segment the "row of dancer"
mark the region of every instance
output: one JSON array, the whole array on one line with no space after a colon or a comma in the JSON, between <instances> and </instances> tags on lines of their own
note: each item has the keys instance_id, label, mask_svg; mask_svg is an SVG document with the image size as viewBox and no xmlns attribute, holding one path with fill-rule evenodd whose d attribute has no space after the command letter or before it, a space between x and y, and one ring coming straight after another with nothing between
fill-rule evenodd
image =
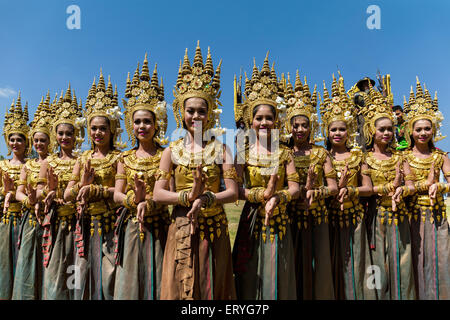
<instances>
[{"instance_id":1,"label":"row of dancer","mask_svg":"<svg viewBox=\"0 0 450 320\"><path fill-rule=\"evenodd\" d=\"M316 113L317 97L297 76L294 86L284 76L278 81L274 68L270 69L267 56L260 71L255 65L251 79L246 81L243 96L238 89L234 118L256 133L256 139L244 144L237 155L242 161L233 161L231 151L216 139L197 142L196 131L219 130L220 63L215 72L209 51L205 65L198 45L192 67L186 53L178 75L173 106L177 127L186 129L187 135L164 148L167 117L163 86L155 70L150 77L147 58L126 83L124 123L135 149L119 153L120 113L117 94L109 80L106 87L102 73L89 90L84 112L70 89L51 103L49 96L42 100L28 129L27 111L22 111L20 99L10 108L5 120L4 134L14 158L0 162L5 211L0 224L1 248L0 292L3 299L363 299L447 299L449 293L448 224L442 195L449 191L449 184L438 182L439 170L448 180L450 164L447 154L434 147L433 140L442 117L427 90L418 83L405 108L410 149L402 154L394 150L394 118L391 107L384 96L371 86L364 96L365 106L358 114L344 88L343 78L332 79L331 98L325 87L321 104L321 127ZM230 246L228 223L223 205L239 199L245 200L233 250ZM356 144L359 115L363 115L368 154L363 154ZM74 151L83 141L83 126L87 127L91 148L78 157ZM327 149L315 144L320 126L327 140ZM281 129L279 148L272 148L272 129ZM25 160L32 142L39 155L38 159Z\"/></svg>"}]
</instances>

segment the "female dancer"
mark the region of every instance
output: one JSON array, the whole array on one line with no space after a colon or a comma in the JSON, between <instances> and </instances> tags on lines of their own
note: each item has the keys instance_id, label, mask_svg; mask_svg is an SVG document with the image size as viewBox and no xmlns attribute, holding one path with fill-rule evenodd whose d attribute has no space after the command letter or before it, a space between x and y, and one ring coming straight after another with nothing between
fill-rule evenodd
<instances>
[{"instance_id":1,"label":"female dancer","mask_svg":"<svg viewBox=\"0 0 450 320\"><path fill-rule=\"evenodd\" d=\"M5 116L5 121L3 130L5 139L8 149L8 155L13 154L12 159L0 160L1 186L0 191L2 204L1 208L3 212L0 224L0 300L8 300L12 297L14 277L18 252L17 244L19 233L19 226L22 210L22 203L16 199L16 193L17 185L22 167L25 163L25 158L28 153L30 145L28 138L29 128L27 124L28 120L28 116L27 105L22 111L20 92L16 104L13 102L9 110Z\"/></svg>"},{"instance_id":2,"label":"female dancer","mask_svg":"<svg viewBox=\"0 0 450 320\"><path fill-rule=\"evenodd\" d=\"M330 155L323 147L315 145L314 141L321 139L316 136L318 128L316 109L317 99L315 89L312 98L307 82L302 84L298 72L297 73L294 90L288 78L285 97L288 105L286 127L292 135L291 145L293 146L295 167L299 175L301 188L300 197L297 201L291 203L289 211L292 216L292 225L296 262L296 273L298 298L306 300L315 299L335 299L334 293L332 271L328 212L325 203L325 199L337 194L336 172L333 167Z\"/></svg>"},{"instance_id":3,"label":"female dancer","mask_svg":"<svg viewBox=\"0 0 450 320\"><path fill-rule=\"evenodd\" d=\"M240 154L236 165L238 176L245 176L245 186L239 185L239 198L246 201L241 216L233 250L234 270L238 299L297 299L295 283L290 280L295 271L294 254L286 207L290 200L297 197L299 192L298 179L291 153L288 148L278 145L277 139L273 136L272 129L279 129L282 117L277 110L278 105L277 100L279 89L274 69L270 70L267 55L261 71L254 65L251 81L246 78L245 93L248 98L241 106L246 122L246 126L252 129L249 143L245 145L244 153Z\"/></svg>"},{"instance_id":4,"label":"female dancer","mask_svg":"<svg viewBox=\"0 0 450 320\"><path fill-rule=\"evenodd\" d=\"M39 175L37 196L38 200L44 199L44 213L46 213L43 223L43 257L44 269L43 300L66 300L74 298L75 290L78 286L77 275L75 265L75 258L76 250L74 241L75 237L76 209L74 202L67 202L63 200L64 191L71 177L76 160L74 153L75 147L79 147L83 141L82 137L83 133L81 122L81 104L78 106L75 94L72 98L70 85L64 96L61 94L59 101L52 104L53 115L52 140L56 142L60 149L48 157L42 162Z\"/></svg>"},{"instance_id":5,"label":"female dancer","mask_svg":"<svg viewBox=\"0 0 450 320\"><path fill-rule=\"evenodd\" d=\"M117 225L116 232L117 241L116 254L117 270L114 295L115 299L152 300L160 299L163 256L167 237L167 230L170 223L168 210L167 206L155 204L152 198L155 178L163 151L162 145L168 143L164 137L167 126L166 102L164 100L164 90L163 83L159 84L156 67L150 82L150 76L146 54L141 75L138 64L132 83L128 75L126 91L125 116L125 123L130 139L136 147L131 150L123 152L117 165L114 199L117 203L123 205Z\"/></svg>"},{"instance_id":6,"label":"female dancer","mask_svg":"<svg viewBox=\"0 0 450 320\"><path fill-rule=\"evenodd\" d=\"M411 237L409 227L408 212L402 198L413 192L414 188L408 163L404 161L401 153L393 149L394 133L394 115L385 98L377 91L371 87L365 102L366 107L363 111L365 119L364 132L366 139L368 152L366 159L368 170L362 170L363 174L370 175L373 186L373 194L376 195L375 203L369 203L368 222L370 244L371 270L374 274L370 277L375 280L369 285L375 292L377 299L399 300L415 298L411 250ZM401 186L403 179L406 185Z\"/></svg>"},{"instance_id":7,"label":"female dancer","mask_svg":"<svg viewBox=\"0 0 450 320\"><path fill-rule=\"evenodd\" d=\"M412 214L411 225L412 250L416 295L419 300L450 300L450 272L449 261L450 243L449 228L443 194L449 192L450 172L450 161L446 153L434 147L434 142L443 138L440 133L440 124L443 118L438 108L437 93L434 102L425 86L425 94L418 80L417 81L415 97L411 87L411 93L409 103L404 105L407 112L407 138L410 149L404 153L405 159L408 163L415 178L415 186L416 192L409 203L409 210ZM441 169L447 182L439 184L438 179Z\"/></svg>"},{"instance_id":8,"label":"female dancer","mask_svg":"<svg viewBox=\"0 0 450 320\"><path fill-rule=\"evenodd\" d=\"M87 121L88 136L91 141L91 150L85 151L77 161L73 169L72 175L64 194L65 202L78 201L78 218L76 236L77 251L76 264L80 269L80 288L76 292L75 299L104 300L112 300L114 292L115 266L114 259L114 225L116 205L113 200L116 166L119 155L117 138L120 133L120 113L117 98L117 90L114 94L110 78L106 89L103 75L101 71L98 84L94 81L89 91L84 114Z\"/></svg>"},{"instance_id":9,"label":"female dancer","mask_svg":"<svg viewBox=\"0 0 450 320\"><path fill-rule=\"evenodd\" d=\"M16 195L16 199L22 202L24 210L21 224L19 241L20 247L15 276L14 280L13 299L22 300L34 300L41 299L42 293L43 268L42 251L42 238L43 230L41 225L43 220L43 207L40 202L37 202L36 191L39 175L41 165L48 155L50 143L50 128L52 119L50 109L50 97L48 92L45 101L42 99L35 113L34 119L30 124L31 128L30 137L34 147L38 155L38 159L31 159L26 162L21 171Z\"/></svg>"},{"instance_id":10,"label":"female dancer","mask_svg":"<svg viewBox=\"0 0 450 320\"><path fill-rule=\"evenodd\" d=\"M215 139L205 142L203 137L212 132L216 136L221 129L211 130L215 123L219 124L219 109L217 108L220 83L220 64L214 74L211 57L209 50L205 66L198 43L192 68L186 52L184 62L179 71L173 108L178 125L182 124L187 132L185 137L171 143L162 155L153 197L157 203L174 205L172 213L172 222L169 228L164 256L161 284L161 299L235 299L235 290L233 280L230 243L227 219L222 204L235 201L237 197L236 173L230 154L223 144ZM173 175L175 192L169 190L169 180ZM226 190L220 191L222 177Z\"/></svg>"},{"instance_id":11,"label":"female dancer","mask_svg":"<svg viewBox=\"0 0 450 320\"><path fill-rule=\"evenodd\" d=\"M360 202L359 196L370 196L372 191L372 184L369 176L362 174L362 170L368 170L367 166L364 162L364 156L356 141L357 121L357 111L351 103L345 90L343 77L339 76L339 85L333 74L332 92L331 100L324 83L324 100L321 104L321 114L322 128L326 141L327 149L330 153L334 167L337 172L339 192L338 196L330 201L328 208L331 216L332 228L332 250L333 266L335 271L334 278L335 299L356 300L366 300L372 298L373 291L366 291L366 265L369 261L369 251L364 218L364 208Z\"/></svg>"}]
</instances>

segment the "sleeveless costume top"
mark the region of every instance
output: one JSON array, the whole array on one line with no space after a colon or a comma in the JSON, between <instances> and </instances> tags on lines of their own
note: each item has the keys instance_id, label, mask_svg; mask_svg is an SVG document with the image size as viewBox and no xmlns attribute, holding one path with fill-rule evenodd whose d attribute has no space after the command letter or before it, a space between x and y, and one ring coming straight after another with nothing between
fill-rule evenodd
<instances>
[{"instance_id":1,"label":"sleeveless costume top","mask_svg":"<svg viewBox=\"0 0 450 320\"><path fill-rule=\"evenodd\" d=\"M411 150L408 150L403 153L405 159L408 163L415 178L415 182L423 182L427 180L432 164L434 163L436 173L436 177L438 177L443 164L446 153L441 150L435 149L429 157L425 159L418 158L413 154ZM412 197L412 201L409 206L412 210L412 214L414 219L417 221L420 207L427 208L431 207L430 199L428 191L421 191L415 193ZM443 210L435 210L436 214L430 216L431 224L435 218L440 222L441 220L446 218L446 212L444 200L441 193L437 192L434 209L438 209L440 208ZM422 218L425 222L425 215L426 211L422 209Z\"/></svg>"},{"instance_id":2,"label":"sleeveless costume top","mask_svg":"<svg viewBox=\"0 0 450 320\"><path fill-rule=\"evenodd\" d=\"M23 164L14 165L10 164L9 160L0 160L0 170L3 177L3 173L7 173L11 178L14 182L14 188L13 192L17 192L17 183L20 178L20 174ZM7 210L7 213L2 215L2 223L8 224L10 219L12 218L12 221L15 227L16 226L18 217L20 218L22 207L22 203L14 200L15 201L11 201ZM2 194L4 193L4 189L2 185ZM0 184L4 184L1 178Z\"/></svg>"}]
</instances>

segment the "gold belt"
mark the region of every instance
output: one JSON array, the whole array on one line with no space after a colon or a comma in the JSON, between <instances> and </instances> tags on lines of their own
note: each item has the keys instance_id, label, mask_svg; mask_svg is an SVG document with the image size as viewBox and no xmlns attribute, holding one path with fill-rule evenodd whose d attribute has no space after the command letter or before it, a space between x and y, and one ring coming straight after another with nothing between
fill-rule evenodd
<instances>
[{"instance_id":1,"label":"gold belt","mask_svg":"<svg viewBox=\"0 0 450 320\"><path fill-rule=\"evenodd\" d=\"M69 204L67 205L63 205L58 207L57 209L57 213L59 217L64 217L74 215L76 210L74 205L73 204Z\"/></svg>"},{"instance_id":2,"label":"gold belt","mask_svg":"<svg viewBox=\"0 0 450 320\"><path fill-rule=\"evenodd\" d=\"M222 205L215 205L209 208L202 208L200 212L199 216L204 217L211 217L219 214L223 212L224 212Z\"/></svg>"},{"instance_id":3,"label":"gold belt","mask_svg":"<svg viewBox=\"0 0 450 320\"><path fill-rule=\"evenodd\" d=\"M102 202L95 202L88 205L87 214L92 215L98 215L108 213L112 213L116 210L107 207L106 203Z\"/></svg>"},{"instance_id":4,"label":"gold belt","mask_svg":"<svg viewBox=\"0 0 450 320\"><path fill-rule=\"evenodd\" d=\"M10 201L9 206L7 211L9 212L16 213L21 212L22 207L22 203L20 202L11 202Z\"/></svg>"}]
</instances>

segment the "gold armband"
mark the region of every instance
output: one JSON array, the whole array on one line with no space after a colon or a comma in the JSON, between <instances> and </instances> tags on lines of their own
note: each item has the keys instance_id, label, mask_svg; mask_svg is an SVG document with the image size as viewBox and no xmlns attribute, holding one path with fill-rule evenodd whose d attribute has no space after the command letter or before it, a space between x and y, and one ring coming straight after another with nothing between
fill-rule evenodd
<instances>
[{"instance_id":1,"label":"gold armband","mask_svg":"<svg viewBox=\"0 0 450 320\"><path fill-rule=\"evenodd\" d=\"M73 181L78 182L80 181L80 177L73 174L72 173L69 179L69 181Z\"/></svg>"},{"instance_id":2,"label":"gold armband","mask_svg":"<svg viewBox=\"0 0 450 320\"><path fill-rule=\"evenodd\" d=\"M260 187L253 187L255 188L251 188L248 194L248 201L250 201L252 203L264 203L264 188Z\"/></svg>"},{"instance_id":3,"label":"gold armband","mask_svg":"<svg viewBox=\"0 0 450 320\"><path fill-rule=\"evenodd\" d=\"M429 187L427 186L426 182L422 181L418 182L416 182L414 183L415 189L419 192L423 192L428 191Z\"/></svg>"},{"instance_id":4,"label":"gold armband","mask_svg":"<svg viewBox=\"0 0 450 320\"><path fill-rule=\"evenodd\" d=\"M47 184L48 180L47 182L47 178L38 178L37 180L37 184L43 183L41 184Z\"/></svg>"},{"instance_id":5,"label":"gold armband","mask_svg":"<svg viewBox=\"0 0 450 320\"><path fill-rule=\"evenodd\" d=\"M163 170L162 169L158 169L155 175L156 181L163 180L170 180L171 176L171 173Z\"/></svg>"},{"instance_id":6,"label":"gold armband","mask_svg":"<svg viewBox=\"0 0 450 320\"><path fill-rule=\"evenodd\" d=\"M291 201L292 197L289 191L287 190L281 190L276 192L280 199L280 205L286 205Z\"/></svg>"},{"instance_id":7,"label":"gold armband","mask_svg":"<svg viewBox=\"0 0 450 320\"><path fill-rule=\"evenodd\" d=\"M205 205L206 208L209 208L213 206L216 201L216 197L214 193L210 191L205 191L203 195L205 195L207 197L207 201Z\"/></svg>"},{"instance_id":8,"label":"gold armband","mask_svg":"<svg viewBox=\"0 0 450 320\"><path fill-rule=\"evenodd\" d=\"M406 175L404 178L405 181L416 181L416 176L413 174L408 174L410 175Z\"/></svg>"},{"instance_id":9,"label":"gold armband","mask_svg":"<svg viewBox=\"0 0 450 320\"><path fill-rule=\"evenodd\" d=\"M79 183L77 183L71 188L70 193L72 197L76 198L79 192L80 188L80 187ZM45 189L44 190L45 192Z\"/></svg>"},{"instance_id":10,"label":"gold armband","mask_svg":"<svg viewBox=\"0 0 450 320\"><path fill-rule=\"evenodd\" d=\"M402 189L402 196L405 197L409 195L410 195L410 188L409 190L408 186L403 186L401 187Z\"/></svg>"},{"instance_id":11,"label":"gold armband","mask_svg":"<svg viewBox=\"0 0 450 320\"><path fill-rule=\"evenodd\" d=\"M364 169L366 170L361 170L361 173L365 175L370 175L371 171L370 169Z\"/></svg>"},{"instance_id":12,"label":"gold armband","mask_svg":"<svg viewBox=\"0 0 450 320\"><path fill-rule=\"evenodd\" d=\"M191 203L190 205L189 196L190 190L183 190L178 193L178 203L182 206L186 207L190 207Z\"/></svg>"},{"instance_id":13,"label":"gold armband","mask_svg":"<svg viewBox=\"0 0 450 320\"><path fill-rule=\"evenodd\" d=\"M286 177L288 182L289 181L300 183L300 178L297 172L295 172L290 174L289 173Z\"/></svg>"},{"instance_id":14,"label":"gold armband","mask_svg":"<svg viewBox=\"0 0 450 320\"><path fill-rule=\"evenodd\" d=\"M27 181L25 180L17 180L17 186L26 185L27 183Z\"/></svg>"},{"instance_id":15,"label":"gold armband","mask_svg":"<svg viewBox=\"0 0 450 320\"><path fill-rule=\"evenodd\" d=\"M115 176L115 180L127 180L127 178L126 174L116 174Z\"/></svg>"},{"instance_id":16,"label":"gold armband","mask_svg":"<svg viewBox=\"0 0 450 320\"><path fill-rule=\"evenodd\" d=\"M450 177L450 171L445 173L444 172L444 177Z\"/></svg>"},{"instance_id":17,"label":"gold armband","mask_svg":"<svg viewBox=\"0 0 450 320\"><path fill-rule=\"evenodd\" d=\"M123 201L123 204L125 208L130 209L136 209L135 198L135 194L133 190L131 190L127 192L126 197Z\"/></svg>"},{"instance_id":18,"label":"gold armband","mask_svg":"<svg viewBox=\"0 0 450 320\"><path fill-rule=\"evenodd\" d=\"M238 176L237 175L236 169L233 167L229 169L228 169L223 172L223 178L226 179L231 179L235 181L237 181Z\"/></svg>"},{"instance_id":19,"label":"gold armband","mask_svg":"<svg viewBox=\"0 0 450 320\"><path fill-rule=\"evenodd\" d=\"M334 168L327 173L325 173L324 177L327 178L331 178L336 179L337 177L337 173L335 169Z\"/></svg>"}]
</instances>

